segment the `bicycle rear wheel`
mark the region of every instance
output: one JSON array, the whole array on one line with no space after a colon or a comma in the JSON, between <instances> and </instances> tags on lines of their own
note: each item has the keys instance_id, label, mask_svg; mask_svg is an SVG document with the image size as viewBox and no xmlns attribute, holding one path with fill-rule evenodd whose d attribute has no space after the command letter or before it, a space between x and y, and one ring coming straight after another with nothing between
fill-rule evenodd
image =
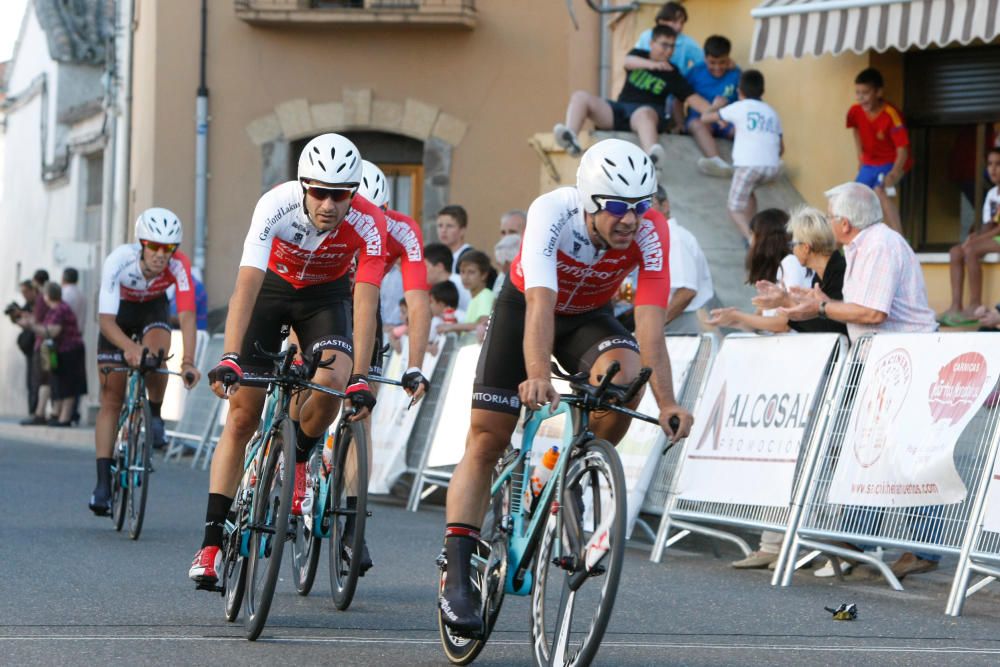
<instances>
[{"instance_id":1,"label":"bicycle rear wheel","mask_svg":"<svg viewBox=\"0 0 1000 667\"><path fill-rule=\"evenodd\" d=\"M152 412L147 400L141 400L141 408L132 412L134 417L130 431L128 476L128 514L129 536L132 540L138 539L143 526L148 490L149 473L151 464L152 440L152 432L150 426L152 422Z\"/></svg>"},{"instance_id":2,"label":"bicycle rear wheel","mask_svg":"<svg viewBox=\"0 0 1000 667\"><path fill-rule=\"evenodd\" d=\"M473 587L479 590L483 604L484 633L482 637L473 638L457 635L444 621L441 611L437 611L440 638L447 658L454 665L469 665L484 648L496 623L504 597L508 563L507 550L507 525L510 515L511 484L508 480L492 498L491 505L492 525L483 527L483 537L489 536L489 540L481 540L472 558L471 578ZM442 554L439 565L440 571L438 596L442 596L447 575L447 565Z\"/></svg>"},{"instance_id":3,"label":"bicycle rear wheel","mask_svg":"<svg viewBox=\"0 0 1000 667\"><path fill-rule=\"evenodd\" d=\"M531 609L532 643L536 665L589 665L596 655L612 612L623 566L626 516L626 486L619 457L611 444L603 440L592 440L575 451L566 474L566 481L562 496L563 534L556 536L556 516L550 516L536 557ZM565 533L573 528L566 519L566 505L571 502L580 515L579 528L581 547L578 553L569 553Z\"/></svg>"},{"instance_id":4,"label":"bicycle rear wheel","mask_svg":"<svg viewBox=\"0 0 1000 667\"><path fill-rule=\"evenodd\" d=\"M330 514L330 527L329 564L331 588L334 604L338 610L346 610L352 602L360 574L361 556L363 550L367 512L367 442L361 422L350 422L343 416L335 430L333 478L329 486L329 496L327 502ZM347 481L345 472L346 464L352 455L356 463L357 479L357 500L355 509L347 509ZM345 527L348 514L354 515L354 529L352 534L345 537Z\"/></svg>"},{"instance_id":5,"label":"bicycle rear wheel","mask_svg":"<svg viewBox=\"0 0 1000 667\"><path fill-rule=\"evenodd\" d=\"M269 441L262 444L263 457L251 503L249 533L249 553L246 564L247 572L247 584L244 602L246 635L249 640L255 640L263 630L272 600L280 568L284 543L288 536L288 525L294 485L295 467L295 431L290 419L286 417L268 433Z\"/></svg>"},{"instance_id":6,"label":"bicycle rear wheel","mask_svg":"<svg viewBox=\"0 0 1000 667\"><path fill-rule=\"evenodd\" d=\"M121 531L124 525L127 511L128 498L127 473L129 462L129 447L131 423L132 416L127 416L125 421L119 429L113 452L113 463L111 473L111 490L112 518L116 531ZM123 411L128 410L127 406L123 406Z\"/></svg>"},{"instance_id":7,"label":"bicycle rear wheel","mask_svg":"<svg viewBox=\"0 0 1000 667\"><path fill-rule=\"evenodd\" d=\"M238 501L236 506L232 524L228 524L223 546L223 565L222 582L225 605L225 617L228 622L234 622L238 616L240 607L243 602L246 585L246 559L241 552L241 544L248 520L246 507L243 503ZM242 488L237 492L243 494Z\"/></svg>"},{"instance_id":8,"label":"bicycle rear wheel","mask_svg":"<svg viewBox=\"0 0 1000 667\"><path fill-rule=\"evenodd\" d=\"M322 540L315 522L322 520L322 516L317 516L314 509L309 516L294 516L294 538L291 544L292 553L291 564L296 591L301 595L308 595L313 585L320 555ZM322 447L315 447L308 461L309 479L312 485L313 508L317 507L319 499L322 461Z\"/></svg>"}]
</instances>

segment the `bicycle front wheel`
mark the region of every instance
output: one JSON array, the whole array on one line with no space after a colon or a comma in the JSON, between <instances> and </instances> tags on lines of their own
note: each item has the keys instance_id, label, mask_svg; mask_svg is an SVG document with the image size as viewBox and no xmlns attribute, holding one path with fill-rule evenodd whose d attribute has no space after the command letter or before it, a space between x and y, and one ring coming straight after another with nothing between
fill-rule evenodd
<instances>
[{"instance_id":1,"label":"bicycle front wheel","mask_svg":"<svg viewBox=\"0 0 1000 667\"><path fill-rule=\"evenodd\" d=\"M367 442L361 422L349 422L343 416L335 431L333 478L329 486L328 506L330 514L330 532L329 563L331 588L334 604L338 610L346 610L352 602L360 572L367 514ZM346 469L349 459L355 461L356 479L356 505L352 509L347 506L348 489ZM353 517L353 531L346 533L348 515Z\"/></svg>"},{"instance_id":2,"label":"bicycle front wheel","mask_svg":"<svg viewBox=\"0 0 1000 667\"><path fill-rule=\"evenodd\" d=\"M287 538L295 475L295 434L291 419L286 417L268 433L268 441L262 444L262 459L251 503L249 533L249 553L245 566L247 570L247 584L244 603L246 635L249 640L255 640L264 629L279 573L284 543Z\"/></svg>"},{"instance_id":3,"label":"bicycle front wheel","mask_svg":"<svg viewBox=\"0 0 1000 667\"><path fill-rule=\"evenodd\" d=\"M613 446L605 440L593 440L574 451L566 476L562 497L561 522L553 515L548 520L536 558L531 610L532 642L536 665L589 665L596 655L612 612L623 565L626 516L626 488L621 462ZM580 548L573 552L568 545L568 531L578 531ZM571 502L579 518L578 523L568 520L566 507ZM562 525L562 535L556 535L556 525Z\"/></svg>"},{"instance_id":4,"label":"bicycle front wheel","mask_svg":"<svg viewBox=\"0 0 1000 667\"><path fill-rule=\"evenodd\" d=\"M111 473L111 490L112 518L116 531L121 531L124 525L128 506L128 488L127 483L128 475L131 425L132 417L128 416L119 429L114 448L113 463ZM125 406L121 409L125 411L129 408Z\"/></svg>"},{"instance_id":5,"label":"bicycle front wheel","mask_svg":"<svg viewBox=\"0 0 1000 667\"><path fill-rule=\"evenodd\" d=\"M317 523L323 517L317 516L314 509L307 515L293 517L294 525L294 538L291 544L292 554L291 564L296 591L301 595L308 595L313 585L320 555L322 540ZM317 507L320 488L322 461L322 448L315 447L308 461L309 479L312 485L313 508Z\"/></svg>"},{"instance_id":6,"label":"bicycle front wheel","mask_svg":"<svg viewBox=\"0 0 1000 667\"><path fill-rule=\"evenodd\" d=\"M151 465L152 439L152 412L147 400L142 400L140 409L133 411L133 420L130 430L128 450L129 454L128 475L128 514L129 536L132 540L138 539L143 526L148 490L149 473Z\"/></svg>"}]
</instances>

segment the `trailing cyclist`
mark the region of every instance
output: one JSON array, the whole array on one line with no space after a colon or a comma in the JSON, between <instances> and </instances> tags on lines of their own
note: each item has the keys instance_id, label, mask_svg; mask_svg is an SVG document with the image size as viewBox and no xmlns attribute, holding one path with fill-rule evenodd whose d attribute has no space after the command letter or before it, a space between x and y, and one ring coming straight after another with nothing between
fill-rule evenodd
<instances>
[{"instance_id":1,"label":"trailing cyclist","mask_svg":"<svg viewBox=\"0 0 1000 667\"><path fill-rule=\"evenodd\" d=\"M175 286L177 307L183 341L182 373L188 390L197 383L201 375L195 365L196 329L195 292L188 257L178 249L182 240L182 225L175 213L163 208L149 208L140 215L135 224L136 243L121 245L109 254L103 265L99 301L99 334L97 359L99 367L128 365L138 367L144 347L155 353L160 350L169 351L171 343L167 291L171 285ZM95 431L97 466L97 483L88 506L96 515L103 516L110 512L112 456L127 379L122 373L99 373L101 386L100 404ZM155 445L165 445L164 427L160 412L167 381L167 375L151 374L146 380L150 407L153 417L151 427Z\"/></svg>"},{"instance_id":2,"label":"trailing cyclist","mask_svg":"<svg viewBox=\"0 0 1000 667\"><path fill-rule=\"evenodd\" d=\"M282 326L290 324L304 353L336 361L316 372L315 383L346 392L355 411L352 421L364 419L376 402L367 382L369 355L353 352L371 350L376 339L375 321L385 260L386 228L382 210L356 195L362 176L362 158L356 146L341 134L322 134L308 142L299 157L297 179L273 188L258 200L246 239L225 326L225 353L209 375L214 393L230 401L228 418L213 456L203 542L189 570L189 577L204 587L218 581L218 565L224 525L243 471L244 451L257 426L265 398L264 389L238 386L245 373L266 372L273 363L255 353L255 342L270 353L280 349ZM298 407L299 420L294 423L297 446L292 514L300 514L307 493L306 463L312 449L338 414L339 399L314 391ZM353 296L350 272L356 257Z\"/></svg>"},{"instance_id":3,"label":"trailing cyclist","mask_svg":"<svg viewBox=\"0 0 1000 667\"><path fill-rule=\"evenodd\" d=\"M663 333L669 292L669 234L666 220L650 208L657 185L654 165L639 147L619 139L607 139L592 146L582 157L575 187L561 187L536 199L529 209L522 247L497 298L479 359L473 390L471 420L466 449L449 485L446 512L445 549L449 572L439 604L445 622L456 632L473 636L482 631L479 594L470 584L470 557L479 540L480 525L489 499L492 470L508 445L522 404L532 410L559 400L551 381L550 360L554 356L569 373L588 372L595 386L613 361L622 366L615 382L630 384L644 365L654 370L650 382L659 410L659 424L668 437L675 440L688 434L693 417L677 403L673 394L671 371ZM635 337L615 319L610 301L624 279L637 265L639 270L635 296ZM617 444L629 427L629 419L612 411L594 415L591 425L596 436ZM675 415L681 422L675 433L668 423ZM637 406L641 393L628 406Z\"/></svg>"},{"instance_id":4,"label":"trailing cyclist","mask_svg":"<svg viewBox=\"0 0 1000 667\"><path fill-rule=\"evenodd\" d=\"M388 181L379 167L366 160L362 160L362 180L357 193L384 211L387 228L385 275L399 262L409 319L408 342L408 367L401 379L404 388L413 398L413 402L419 401L429 387L429 382L423 375L421 369L427 345L431 318L426 270L423 254L423 238L419 224L411 217L389 208ZM376 335L369 374L382 376L382 327L381 308L376 313ZM361 483L354 471L354 457L348 457L348 508L356 507L357 484ZM344 531L344 548L349 554L354 522L353 514L347 516ZM361 574L372 568L373 563L365 540L362 547ZM371 419L366 419L364 425L370 443ZM371 471L372 447L368 446L368 470ZM377 384L371 390L377 394Z\"/></svg>"}]
</instances>

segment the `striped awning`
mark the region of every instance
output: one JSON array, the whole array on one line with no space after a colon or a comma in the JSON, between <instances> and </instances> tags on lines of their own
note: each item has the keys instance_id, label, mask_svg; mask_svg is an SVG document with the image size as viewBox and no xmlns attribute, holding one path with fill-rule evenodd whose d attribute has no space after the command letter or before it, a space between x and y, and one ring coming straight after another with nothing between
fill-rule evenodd
<instances>
[{"instance_id":1,"label":"striped awning","mask_svg":"<svg viewBox=\"0 0 1000 667\"><path fill-rule=\"evenodd\" d=\"M976 39L989 43L1000 34L1000 0L766 0L750 13L756 21L751 57L754 62L766 58L800 57L804 55L838 54L847 51L858 53L873 50L880 52L890 49L905 50L911 47L925 48L932 44L942 46L953 43L967 44Z\"/></svg>"}]
</instances>

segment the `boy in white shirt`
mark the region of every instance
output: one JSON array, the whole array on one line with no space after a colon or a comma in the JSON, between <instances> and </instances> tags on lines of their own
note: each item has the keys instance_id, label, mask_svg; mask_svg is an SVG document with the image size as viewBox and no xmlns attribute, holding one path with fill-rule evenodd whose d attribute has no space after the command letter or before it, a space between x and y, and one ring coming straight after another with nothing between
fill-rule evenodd
<instances>
[{"instance_id":1,"label":"boy in white shirt","mask_svg":"<svg viewBox=\"0 0 1000 667\"><path fill-rule=\"evenodd\" d=\"M733 154L734 172L727 205L731 218L748 244L751 236L749 223L758 208L754 191L757 186L775 178L779 174L784 149L781 123L776 111L761 100L764 92L764 77L758 70L746 70L741 75L739 85L739 101L701 116L705 122L722 121L733 124L735 131Z\"/></svg>"}]
</instances>

